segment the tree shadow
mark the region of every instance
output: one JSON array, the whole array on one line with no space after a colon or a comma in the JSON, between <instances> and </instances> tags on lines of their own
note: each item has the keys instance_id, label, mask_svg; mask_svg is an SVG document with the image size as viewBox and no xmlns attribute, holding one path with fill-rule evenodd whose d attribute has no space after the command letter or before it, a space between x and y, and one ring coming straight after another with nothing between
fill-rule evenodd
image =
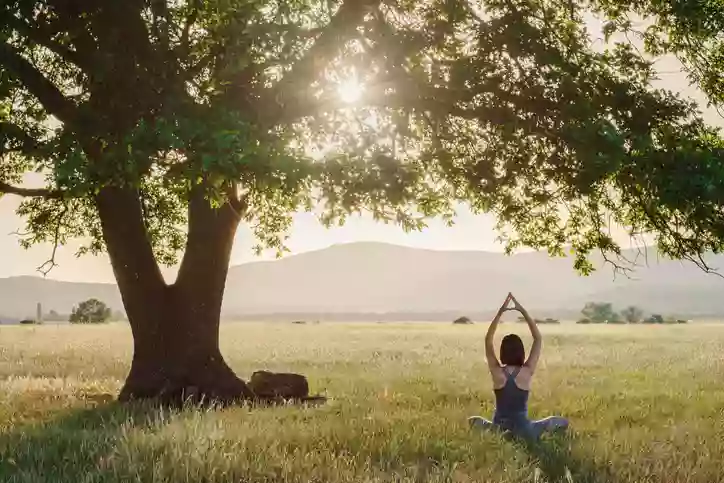
<instances>
[{"instance_id":1,"label":"tree shadow","mask_svg":"<svg viewBox=\"0 0 724 483\"><path fill-rule=\"evenodd\" d=\"M42 482L90 482L103 481L105 461L112 453L125 428L158 426L160 407L147 404L123 404L105 400L92 405L59 410L49 420L22 424L5 431L0 430L0 481L9 483Z\"/></svg>"},{"instance_id":2,"label":"tree shadow","mask_svg":"<svg viewBox=\"0 0 724 483\"><path fill-rule=\"evenodd\" d=\"M90 483L106 481L113 476L110 463L127 433L144 429L157 431L172 420L174 416L189 410L200 410L223 409L225 405L187 403L176 406L170 406L160 401L132 402L118 402L114 396L105 394L82 395L73 402L74 407L47 410L50 414L42 414L43 419L4 428L0 425L0 483L34 483L79 482ZM260 410L277 405L312 406L326 403L325 397L312 397L304 400L280 400L271 398L233 406L242 406L252 410Z\"/></svg>"},{"instance_id":3,"label":"tree shadow","mask_svg":"<svg viewBox=\"0 0 724 483\"><path fill-rule=\"evenodd\" d=\"M542 439L535 441L516 440L516 444L523 448L536 461L537 466L545 480L551 483L555 482L578 483L611 483L617 481L610 466L599 464L590 459L580 458L573 449L580 438L570 432L550 435L545 435Z\"/></svg>"}]
</instances>

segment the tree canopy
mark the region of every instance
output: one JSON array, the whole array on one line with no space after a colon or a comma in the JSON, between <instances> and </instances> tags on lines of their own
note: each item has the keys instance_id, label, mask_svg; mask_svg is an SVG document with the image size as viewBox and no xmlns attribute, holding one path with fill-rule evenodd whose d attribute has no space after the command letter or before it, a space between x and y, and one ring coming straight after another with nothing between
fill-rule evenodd
<instances>
[{"instance_id":1,"label":"tree canopy","mask_svg":"<svg viewBox=\"0 0 724 483\"><path fill-rule=\"evenodd\" d=\"M618 32L626 34L627 42L636 42L643 45L643 53L654 59L667 55L673 55L680 61L692 84L705 94L709 102L721 115L724 104L724 40L721 36L724 26L724 3L701 0L692 1L672 0L655 1L647 0L626 1L614 0L595 0L592 4L598 12L604 14L609 20L604 29L608 38ZM702 268L710 270L701 254L709 250L720 252L721 224L720 173L711 172L707 180L695 181L697 187L689 186L676 192L677 196L688 197L697 206L677 217L678 223L666 230L667 235L659 239L659 245L665 254L675 258L690 258ZM665 226L665 222L661 219L658 225ZM697 176L689 171L688 176Z\"/></svg>"},{"instance_id":2,"label":"tree canopy","mask_svg":"<svg viewBox=\"0 0 724 483\"><path fill-rule=\"evenodd\" d=\"M75 236L89 240L81 252L106 250L113 223L124 223L121 210L107 200L109 192L128 198L125 210L136 210L157 261L171 265L186 242L189 200L197 194L215 207L228 205L252 226L261 246L281 249L292 211L322 204L324 223L343 221L351 212L370 211L377 219L415 230L431 215L452 220L457 202L468 203L475 212L494 212L510 249L526 246L563 254L571 244L579 271L592 269L585 257L593 250L617 253L620 248L609 232L613 223L625 227L630 234L654 233L663 252L680 257L720 249L724 234L724 171L719 134L702 122L693 103L649 86L655 70L634 48L621 43L601 52L593 49L582 18L588 4L537 0L440 1L374 0L349 1L107 0L90 3L77 0L8 0L0 8L0 191L27 197L18 211L28 219L27 244L42 241L62 243ZM35 189L22 184L25 172L41 172L46 186Z\"/></svg>"},{"instance_id":3,"label":"tree canopy","mask_svg":"<svg viewBox=\"0 0 724 483\"><path fill-rule=\"evenodd\" d=\"M667 54L675 55L682 63L691 79L707 96L710 102L720 108L724 103L724 80L721 74L724 69L724 40L720 35L724 28L724 4L716 1L698 0L661 0L657 1L645 0L630 1L612 0L595 0L594 4L597 10L607 16L609 21L605 28L607 33L624 32L632 35L643 43L645 51L652 56L659 56Z\"/></svg>"},{"instance_id":4,"label":"tree canopy","mask_svg":"<svg viewBox=\"0 0 724 483\"><path fill-rule=\"evenodd\" d=\"M93 298L77 304L79 305L73 308L72 312L69 318L69 322L75 324L97 324L107 322L111 316L111 309L107 307L105 303Z\"/></svg>"}]
</instances>

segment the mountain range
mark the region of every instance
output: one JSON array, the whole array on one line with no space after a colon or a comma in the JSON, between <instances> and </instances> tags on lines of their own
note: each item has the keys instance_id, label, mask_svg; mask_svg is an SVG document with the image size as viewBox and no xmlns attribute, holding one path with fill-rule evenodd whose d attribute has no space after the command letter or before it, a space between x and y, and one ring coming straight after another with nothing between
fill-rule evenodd
<instances>
[{"instance_id":1,"label":"mountain range","mask_svg":"<svg viewBox=\"0 0 724 483\"><path fill-rule=\"evenodd\" d=\"M594 259L599 269L587 278L574 272L572 258L552 258L542 252L528 252L507 256L501 253L476 251L435 251L380 243L363 242L337 245L321 250L288 256L278 260L254 262L230 267L222 314L227 319L280 317L355 318L361 319L389 317L431 319L459 314L477 317L487 317L496 310L509 290L538 316L575 318L587 301L612 302L617 309L634 304L649 312L692 317L715 317L724 315L724 279L704 272L691 263L657 259L654 249L649 249L643 262L628 278L620 274L615 277L611 266ZM122 310L121 298L114 284L66 282L35 277L0 278L0 315L7 320L15 320L33 315L38 302L45 312L69 313L75 304L89 298L101 299L114 310ZM706 260L714 267L724 267L724 256L711 256Z\"/></svg>"}]
</instances>

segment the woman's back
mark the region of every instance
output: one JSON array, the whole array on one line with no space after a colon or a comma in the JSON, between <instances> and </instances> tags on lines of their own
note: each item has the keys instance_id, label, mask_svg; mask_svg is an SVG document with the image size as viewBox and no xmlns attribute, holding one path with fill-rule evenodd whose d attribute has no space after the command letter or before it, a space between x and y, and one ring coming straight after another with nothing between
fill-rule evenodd
<instances>
[{"instance_id":1,"label":"woman's back","mask_svg":"<svg viewBox=\"0 0 724 483\"><path fill-rule=\"evenodd\" d=\"M506 368L501 368L507 378L505 384L501 387L494 389L496 403L496 407L493 422L503 429L517 433L528 433L530 424L528 418L528 405L529 391L519 387L516 382L516 378L521 371L521 367L511 367L509 372Z\"/></svg>"},{"instance_id":2,"label":"woman's back","mask_svg":"<svg viewBox=\"0 0 724 483\"><path fill-rule=\"evenodd\" d=\"M521 367L512 367L510 371L503 370L507 378L505 383L502 387L494 389L496 404L496 413L502 416L509 415L514 415L518 416L522 414L527 417L527 408L529 395L529 391L519 387L516 382L516 378L521 371Z\"/></svg>"}]
</instances>

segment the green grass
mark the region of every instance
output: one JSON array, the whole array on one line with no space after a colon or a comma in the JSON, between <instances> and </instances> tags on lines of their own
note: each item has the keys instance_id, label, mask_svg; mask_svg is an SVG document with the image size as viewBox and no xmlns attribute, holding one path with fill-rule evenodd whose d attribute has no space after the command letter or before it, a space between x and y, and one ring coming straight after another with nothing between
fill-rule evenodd
<instances>
[{"instance_id":1,"label":"green grass","mask_svg":"<svg viewBox=\"0 0 724 483\"><path fill-rule=\"evenodd\" d=\"M466 416L492 413L492 392L482 350L485 325L455 326L448 324L227 324L222 331L223 351L233 368L245 377L258 368L308 374L313 390L331 397L327 405L309 409L289 408L159 411L147 406L119 406L105 395L117 393L132 353L129 327L116 324L98 327L0 327L0 482L284 482L444 482L521 482L525 481L624 482L723 482L724 440L724 359L724 325L650 326L544 326L544 351L531 398L531 416L562 414L572 419L570 436L547 439L536 448L527 448L491 433L472 433L467 426ZM520 324L504 324L500 332L525 330Z\"/></svg>"}]
</instances>

